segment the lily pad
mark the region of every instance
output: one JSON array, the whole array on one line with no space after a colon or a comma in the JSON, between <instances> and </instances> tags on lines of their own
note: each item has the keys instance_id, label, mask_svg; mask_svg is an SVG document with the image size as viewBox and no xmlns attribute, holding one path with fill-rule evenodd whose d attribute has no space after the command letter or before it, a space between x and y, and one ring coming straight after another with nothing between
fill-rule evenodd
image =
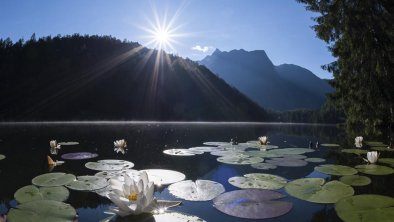
<instances>
[{"instance_id":1,"label":"lily pad","mask_svg":"<svg viewBox=\"0 0 394 222\"><path fill-rule=\"evenodd\" d=\"M251 157L243 155L239 155L237 156L224 156L217 158L217 161L220 162L229 164L240 165L245 165L257 163L262 162L265 160L259 157Z\"/></svg>"},{"instance_id":2,"label":"lily pad","mask_svg":"<svg viewBox=\"0 0 394 222\"><path fill-rule=\"evenodd\" d=\"M178 182L183 180L187 177L182 173L177 171L162 169L146 169L140 171L145 171L148 175L149 180L154 182L154 184L159 186L164 185L166 185Z\"/></svg>"},{"instance_id":3,"label":"lily pad","mask_svg":"<svg viewBox=\"0 0 394 222\"><path fill-rule=\"evenodd\" d=\"M191 201L207 201L211 200L226 191L222 184L213 181L205 180L197 180L194 182L190 180L185 180L187 181L182 181L172 184L168 188L169 192L173 195L179 198Z\"/></svg>"},{"instance_id":4,"label":"lily pad","mask_svg":"<svg viewBox=\"0 0 394 222\"><path fill-rule=\"evenodd\" d=\"M124 169L123 165L119 165L111 164L96 162L87 162L85 165L86 168L99 171L119 171Z\"/></svg>"},{"instance_id":5,"label":"lily pad","mask_svg":"<svg viewBox=\"0 0 394 222\"><path fill-rule=\"evenodd\" d=\"M101 189L106 187L109 185L108 181L104 178L99 177L95 176L78 176L76 181L71 182L66 185L65 186L69 188L69 189L83 191L91 191Z\"/></svg>"},{"instance_id":6,"label":"lily pad","mask_svg":"<svg viewBox=\"0 0 394 222\"><path fill-rule=\"evenodd\" d=\"M67 142L60 142L57 144L64 146L65 146L79 145L79 142L71 141Z\"/></svg>"},{"instance_id":7,"label":"lily pad","mask_svg":"<svg viewBox=\"0 0 394 222\"><path fill-rule=\"evenodd\" d=\"M2 160L6 158L6 156L2 154L0 154L0 160Z\"/></svg>"},{"instance_id":8,"label":"lily pad","mask_svg":"<svg viewBox=\"0 0 394 222\"><path fill-rule=\"evenodd\" d=\"M251 166L252 168L264 170L275 169L277 168L277 166L269 163L257 163L255 164L251 164Z\"/></svg>"},{"instance_id":9,"label":"lily pad","mask_svg":"<svg viewBox=\"0 0 394 222\"><path fill-rule=\"evenodd\" d=\"M98 157L98 155L97 153L83 152L76 152L72 153L68 153L64 154L60 157L64 158L62 159L75 160L89 159L93 158Z\"/></svg>"},{"instance_id":10,"label":"lily pad","mask_svg":"<svg viewBox=\"0 0 394 222\"><path fill-rule=\"evenodd\" d=\"M52 200L37 200L21 204L16 206L16 208L11 208L7 216L9 221L18 222L34 221L47 222L72 222L76 216L76 212L74 208L70 205L65 203Z\"/></svg>"},{"instance_id":11,"label":"lily pad","mask_svg":"<svg viewBox=\"0 0 394 222\"><path fill-rule=\"evenodd\" d=\"M168 212L161 214L157 214L153 215L154 219L155 222L206 222L206 221L196 216L189 215L181 213L175 212Z\"/></svg>"},{"instance_id":12,"label":"lily pad","mask_svg":"<svg viewBox=\"0 0 394 222\"><path fill-rule=\"evenodd\" d=\"M282 149L277 149L269 150L268 152L281 155L288 155L292 154L293 155L297 155L306 153L315 152L315 150L314 149L304 148L280 148Z\"/></svg>"},{"instance_id":13,"label":"lily pad","mask_svg":"<svg viewBox=\"0 0 394 222\"><path fill-rule=\"evenodd\" d=\"M168 150L164 150L163 153L168 155L179 156L193 156L197 154L198 156L198 154L202 154L205 152L201 151L194 151L187 149L166 149Z\"/></svg>"},{"instance_id":14,"label":"lily pad","mask_svg":"<svg viewBox=\"0 0 394 222\"><path fill-rule=\"evenodd\" d=\"M325 183L325 180L321 178L302 178L289 182L285 187L286 192L292 196L304 200L311 202L318 203L335 203L339 200L345 197L352 196L354 193L354 189L350 186L341 182L335 180Z\"/></svg>"},{"instance_id":15,"label":"lily pad","mask_svg":"<svg viewBox=\"0 0 394 222\"><path fill-rule=\"evenodd\" d=\"M365 142L368 146L375 147L373 146L383 147L387 147L388 145L382 142L378 141L367 141Z\"/></svg>"},{"instance_id":16,"label":"lily pad","mask_svg":"<svg viewBox=\"0 0 394 222\"><path fill-rule=\"evenodd\" d=\"M226 214L237 217L251 219L262 219L278 217L287 213L292 209L292 203L284 201L279 201L277 200L286 196L276 191L257 189L247 189L245 190L238 190L225 193L213 199L214 207L220 211Z\"/></svg>"},{"instance_id":17,"label":"lily pad","mask_svg":"<svg viewBox=\"0 0 394 222\"><path fill-rule=\"evenodd\" d=\"M393 168L394 166L394 158L379 158L378 161L379 163L383 163L391 165Z\"/></svg>"},{"instance_id":18,"label":"lily pad","mask_svg":"<svg viewBox=\"0 0 394 222\"><path fill-rule=\"evenodd\" d=\"M199 147L192 147L188 149L191 151L195 151L206 152L221 151L225 149L214 146L201 146Z\"/></svg>"},{"instance_id":19,"label":"lily pad","mask_svg":"<svg viewBox=\"0 0 394 222\"><path fill-rule=\"evenodd\" d=\"M15 198L18 203L24 203L37 200L50 200L61 201L59 202L65 201L69 197L69 193L68 189L62 186L54 187L43 187L39 188L33 185L29 185L21 188L16 191L14 195Z\"/></svg>"},{"instance_id":20,"label":"lily pad","mask_svg":"<svg viewBox=\"0 0 394 222\"><path fill-rule=\"evenodd\" d=\"M377 151L381 151L394 152L394 149L387 147L372 147L369 149Z\"/></svg>"},{"instance_id":21,"label":"lily pad","mask_svg":"<svg viewBox=\"0 0 394 222\"><path fill-rule=\"evenodd\" d=\"M263 149L261 150L270 149L274 149L279 147L275 145L261 145L259 141L249 141L246 143L239 143L238 145L244 146L248 148Z\"/></svg>"},{"instance_id":22,"label":"lily pad","mask_svg":"<svg viewBox=\"0 0 394 222\"><path fill-rule=\"evenodd\" d=\"M337 144L324 143L322 144L321 145L321 146L328 147L338 147L341 145Z\"/></svg>"},{"instance_id":23,"label":"lily pad","mask_svg":"<svg viewBox=\"0 0 394 222\"><path fill-rule=\"evenodd\" d=\"M273 153L272 153L265 151L259 151L254 150L250 151L245 151L241 153L248 156L260 157L265 158L272 158L280 157L284 156L279 154Z\"/></svg>"},{"instance_id":24,"label":"lily pad","mask_svg":"<svg viewBox=\"0 0 394 222\"><path fill-rule=\"evenodd\" d=\"M353 175L357 173L357 170L351 167L342 165L326 164L322 165L320 165L315 167L314 169L319 172L331 175L343 176L348 175Z\"/></svg>"},{"instance_id":25,"label":"lily pad","mask_svg":"<svg viewBox=\"0 0 394 222\"><path fill-rule=\"evenodd\" d=\"M342 149L341 152L354 154L359 155L368 153L368 150L358 149Z\"/></svg>"},{"instance_id":26,"label":"lily pad","mask_svg":"<svg viewBox=\"0 0 394 222\"><path fill-rule=\"evenodd\" d=\"M228 182L234 186L242 189L255 188L262 189L275 190L284 187L287 182L285 178L278 176L270 174L256 173L252 173L250 174L246 174L242 177L232 177L228 179Z\"/></svg>"},{"instance_id":27,"label":"lily pad","mask_svg":"<svg viewBox=\"0 0 394 222\"><path fill-rule=\"evenodd\" d=\"M394 169L386 166L378 165L374 164L371 164L367 165L357 165L355 168L360 172L365 174L374 175L388 175L394 173Z\"/></svg>"},{"instance_id":28,"label":"lily pad","mask_svg":"<svg viewBox=\"0 0 394 222\"><path fill-rule=\"evenodd\" d=\"M241 151L231 151L226 150L222 151L214 151L210 153L211 155L218 156L233 156L240 155L241 153Z\"/></svg>"},{"instance_id":29,"label":"lily pad","mask_svg":"<svg viewBox=\"0 0 394 222\"><path fill-rule=\"evenodd\" d=\"M220 146L227 145L231 145L231 143L227 142L205 142L202 144L209 146Z\"/></svg>"},{"instance_id":30,"label":"lily pad","mask_svg":"<svg viewBox=\"0 0 394 222\"><path fill-rule=\"evenodd\" d=\"M315 163L319 163L327 161L326 160L322 158L307 158L303 160L305 161Z\"/></svg>"},{"instance_id":31,"label":"lily pad","mask_svg":"<svg viewBox=\"0 0 394 222\"><path fill-rule=\"evenodd\" d=\"M300 159L284 158L273 158L269 160L266 160L266 164L267 163L278 166L291 167L298 167L305 166L309 163L305 161Z\"/></svg>"},{"instance_id":32,"label":"lily pad","mask_svg":"<svg viewBox=\"0 0 394 222\"><path fill-rule=\"evenodd\" d=\"M57 186L61 186L70 183L70 182L75 180L77 178L74 176L75 175L58 172L56 173L48 173L40 175L32 179L32 183L37 186L50 187Z\"/></svg>"},{"instance_id":33,"label":"lily pad","mask_svg":"<svg viewBox=\"0 0 394 222\"><path fill-rule=\"evenodd\" d=\"M283 158L300 159L306 159L307 157L308 156L297 154L285 154L287 155L283 155Z\"/></svg>"},{"instance_id":34,"label":"lily pad","mask_svg":"<svg viewBox=\"0 0 394 222\"><path fill-rule=\"evenodd\" d=\"M340 179L340 181L348 185L355 186L365 186L371 183L371 179L369 177L357 175L348 175L346 176L342 176Z\"/></svg>"},{"instance_id":35,"label":"lily pad","mask_svg":"<svg viewBox=\"0 0 394 222\"><path fill-rule=\"evenodd\" d=\"M96 162L101 163L102 163L110 165L119 165L123 167L123 169L129 169L134 167L134 163L130 162L130 161L115 159L106 159L104 160L99 160Z\"/></svg>"},{"instance_id":36,"label":"lily pad","mask_svg":"<svg viewBox=\"0 0 394 222\"><path fill-rule=\"evenodd\" d=\"M345 198L337 202L335 206L335 209L339 218L346 222L389 222L393 221L394 215L394 198L386 196L370 194L364 194L362 195L358 195Z\"/></svg>"},{"instance_id":37,"label":"lily pad","mask_svg":"<svg viewBox=\"0 0 394 222\"><path fill-rule=\"evenodd\" d=\"M124 169L126 170L118 171L102 171L95 174L95 176L100 177L107 179L114 179L118 180L122 182L124 181L124 177L126 174L130 176L132 178L138 178L140 174L140 171L132 169Z\"/></svg>"}]
</instances>

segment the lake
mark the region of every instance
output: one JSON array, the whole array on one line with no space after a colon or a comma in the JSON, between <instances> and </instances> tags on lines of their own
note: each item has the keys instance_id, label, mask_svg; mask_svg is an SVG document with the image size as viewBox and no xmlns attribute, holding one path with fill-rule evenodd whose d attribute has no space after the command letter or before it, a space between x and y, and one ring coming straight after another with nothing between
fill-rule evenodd
<instances>
[{"instance_id":1,"label":"lake","mask_svg":"<svg viewBox=\"0 0 394 222\"><path fill-rule=\"evenodd\" d=\"M55 139L59 141L78 141L79 145L67 146L63 145L55 159L60 160L62 154L74 152L90 152L99 154L97 158L82 160L66 160L65 164L55 167L52 172L63 172L77 175L93 175L98 172L84 167L86 162L104 159L119 159L131 161L135 164L134 169L166 169L178 171L185 174L187 180L205 179L221 183L227 192L240 189L227 182L230 177L239 176L249 173L265 173L277 175L285 178L289 181L300 178L309 177L324 178L328 180L337 180L339 176L332 176L314 171L314 167L321 164L339 164L353 166L364 163L361 156L339 152L343 148L354 148L354 137L347 136L346 133L332 125L318 125L267 123L172 123L150 122L110 122L82 123L78 122L60 123L34 123L0 124L0 154L4 154L6 158L0 161L0 214L6 214L9 209L18 205L14 199L14 194L17 189L30 184L32 179L37 176L49 172L46 160L49 149L49 141ZM217 161L218 156L213 156L208 153L192 156L172 156L163 154L162 150L174 148L186 148L202 146L204 142L215 141L228 142L232 140L239 143L255 140L264 135L268 136L271 145L276 145L280 148L308 148L309 142L330 143L340 144L342 148L320 146L315 152L303 154L309 157L325 158L327 162L319 163L309 162L306 166L298 167L289 167L279 166L275 169L261 170L253 168L249 165L235 165L223 163ZM170 210L197 216L206 221L224 221L228 222L245 221L341 221L334 210L334 204L321 204L308 202L288 195L282 187L277 191L286 195L282 200L290 202L294 205L289 213L278 217L262 220L244 219L227 215L214 208L212 201L195 202L183 200L181 205ZM79 216L79 221L99 221L109 216L105 212L110 206L114 206L111 201L93 192L71 191L70 196L66 202L72 205L76 209ZM368 186L354 187L355 194L379 194L394 197L394 189L386 189L394 187L394 175L384 176L367 175L373 181ZM171 194L165 185L156 189L155 195L157 199L180 200ZM124 154L114 152L113 141L124 138L128 143L128 151ZM384 157L393 157L392 152L383 152Z\"/></svg>"}]
</instances>

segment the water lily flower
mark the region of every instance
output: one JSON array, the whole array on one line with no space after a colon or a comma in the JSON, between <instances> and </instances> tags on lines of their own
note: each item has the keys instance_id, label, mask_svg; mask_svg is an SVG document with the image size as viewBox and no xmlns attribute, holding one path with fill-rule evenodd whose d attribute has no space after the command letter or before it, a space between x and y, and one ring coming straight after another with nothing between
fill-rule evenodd
<instances>
[{"instance_id":1,"label":"water lily flower","mask_svg":"<svg viewBox=\"0 0 394 222\"><path fill-rule=\"evenodd\" d=\"M367 159L362 158L367 162L372 164L376 163L378 159L380 154L376 151L370 151L372 152L368 152L367 155Z\"/></svg>"},{"instance_id":2,"label":"water lily flower","mask_svg":"<svg viewBox=\"0 0 394 222\"><path fill-rule=\"evenodd\" d=\"M363 144L362 145L363 139L363 137L361 136L357 136L355 139L355 146L358 148L362 148Z\"/></svg>"},{"instance_id":3,"label":"water lily flower","mask_svg":"<svg viewBox=\"0 0 394 222\"><path fill-rule=\"evenodd\" d=\"M267 145L269 143L268 138L267 136L262 136L258 138L261 145Z\"/></svg>"},{"instance_id":4,"label":"water lily flower","mask_svg":"<svg viewBox=\"0 0 394 222\"><path fill-rule=\"evenodd\" d=\"M119 140L114 141L114 151L118 153L118 152L122 152L120 153L125 154L126 149L127 145L127 142L123 139Z\"/></svg>"},{"instance_id":5,"label":"water lily flower","mask_svg":"<svg viewBox=\"0 0 394 222\"><path fill-rule=\"evenodd\" d=\"M51 140L50 143L50 153L54 155L57 155L58 151L61 147L61 145L56 142L58 141L54 140Z\"/></svg>"},{"instance_id":6,"label":"water lily flower","mask_svg":"<svg viewBox=\"0 0 394 222\"><path fill-rule=\"evenodd\" d=\"M110 209L113 212L123 217L129 215L136 215L144 213L151 213L156 209L157 205L157 200L153 197L154 191L154 183L148 179L148 176L146 172L142 172L138 181L134 181L127 173L124 177L124 183L118 180L110 179L110 183L113 190L108 196L110 200L118 207Z\"/></svg>"}]
</instances>

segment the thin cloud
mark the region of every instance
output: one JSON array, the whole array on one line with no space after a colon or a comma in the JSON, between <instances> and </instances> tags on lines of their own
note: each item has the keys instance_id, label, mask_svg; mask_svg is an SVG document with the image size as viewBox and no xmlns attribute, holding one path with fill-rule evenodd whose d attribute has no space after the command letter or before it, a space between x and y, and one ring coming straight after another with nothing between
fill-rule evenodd
<instances>
[{"instance_id":1,"label":"thin cloud","mask_svg":"<svg viewBox=\"0 0 394 222\"><path fill-rule=\"evenodd\" d=\"M203 46L198 45L194 46L190 49L198 51L205 53L209 51L212 47L207 46Z\"/></svg>"}]
</instances>

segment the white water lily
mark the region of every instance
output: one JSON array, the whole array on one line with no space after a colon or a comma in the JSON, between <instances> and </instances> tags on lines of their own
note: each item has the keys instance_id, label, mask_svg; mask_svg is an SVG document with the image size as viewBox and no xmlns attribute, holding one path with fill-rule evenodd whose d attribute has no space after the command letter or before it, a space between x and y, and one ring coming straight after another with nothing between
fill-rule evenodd
<instances>
[{"instance_id":1,"label":"white water lily","mask_svg":"<svg viewBox=\"0 0 394 222\"><path fill-rule=\"evenodd\" d=\"M144 213L150 213L156 209L157 205L157 200L153 197L154 191L154 183L148 179L148 176L146 172L142 172L138 181L135 181L130 177L126 174L124 177L124 182L119 181L114 179L110 179L110 183L113 190L108 196L113 203L118 207L111 209L111 211L123 217L129 215L136 215Z\"/></svg>"},{"instance_id":2,"label":"white water lily","mask_svg":"<svg viewBox=\"0 0 394 222\"><path fill-rule=\"evenodd\" d=\"M125 154L126 150L127 144L126 140L122 139L120 140L118 140L114 141L114 151L118 153L118 152L122 152L120 153Z\"/></svg>"},{"instance_id":3,"label":"white water lily","mask_svg":"<svg viewBox=\"0 0 394 222\"><path fill-rule=\"evenodd\" d=\"M367 159L363 159L367 162L372 164L376 163L378 159L380 154L376 151L370 151L372 152L368 152L367 155Z\"/></svg>"},{"instance_id":4,"label":"white water lily","mask_svg":"<svg viewBox=\"0 0 394 222\"><path fill-rule=\"evenodd\" d=\"M267 136L262 136L258 138L261 145L267 145L269 143L268 138Z\"/></svg>"},{"instance_id":5,"label":"white water lily","mask_svg":"<svg viewBox=\"0 0 394 222\"><path fill-rule=\"evenodd\" d=\"M54 155L57 155L58 151L61 147L61 145L56 142L58 141L54 140L51 140L50 143L50 153Z\"/></svg>"},{"instance_id":6,"label":"white water lily","mask_svg":"<svg viewBox=\"0 0 394 222\"><path fill-rule=\"evenodd\" d=\"M355 139L355 146L358 148L362 148L363 144L362 145L363 139L363 137L361 136L357 136Z\"/></svg>"}]
</instances>

